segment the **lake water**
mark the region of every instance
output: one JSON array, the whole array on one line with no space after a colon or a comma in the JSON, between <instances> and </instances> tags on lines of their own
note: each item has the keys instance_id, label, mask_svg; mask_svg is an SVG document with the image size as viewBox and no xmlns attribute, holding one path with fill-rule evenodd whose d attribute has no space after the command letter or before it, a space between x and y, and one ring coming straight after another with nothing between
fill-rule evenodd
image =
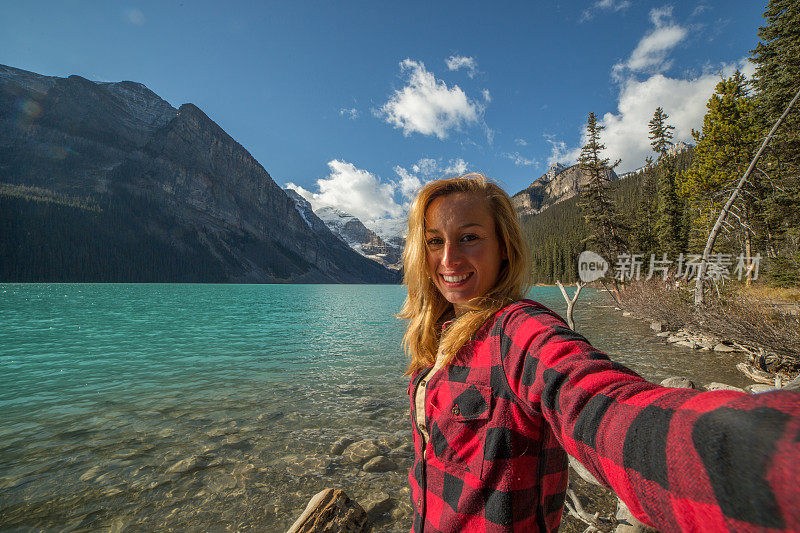
<instances>
[{"instance_id":1,"label":"lake water","mask_svg":"<svg viewBox=\"0 0 800 533\"><path fill-rule=\"evenodd\" d=\"M406 292L402 286L324 285L118 284L0 284L0 529L17 531L142 530L178 529L283 531L295 520L311 496L326 486L342 488L361 503L374 504L382 531L408 531L410 514L405 477L410 464L407 380L403 375L406 361L400 347L404 324L396 318ZM716 380L743 387L747 382L733 367L740 357L676 348L653 336L646 323L621 317L606 294L584 289L576 311L576 328L600 349L652 380L680 374L702 383ZM385 472L365 472L360 463L330 449L340 439L372 440L396 466ZM530 296L561 313L566 308L557 287L536 287Z\"/></svg>"}]
</instances>

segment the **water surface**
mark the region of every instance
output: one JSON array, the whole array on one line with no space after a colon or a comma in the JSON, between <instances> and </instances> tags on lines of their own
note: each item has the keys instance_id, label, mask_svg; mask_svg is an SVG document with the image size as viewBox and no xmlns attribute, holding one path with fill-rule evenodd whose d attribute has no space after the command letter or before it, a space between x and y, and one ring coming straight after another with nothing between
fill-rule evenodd
<instances>
[{"instance_id":1,"label":"water surface","mask_svg":"<svg viewBox=\"0 0 800 533\"><path fill-rule=\"evenodd\" d=\"M313 494L327 486L342 488L362 503L382 492L392 497L393 509L380 530L407 531L409 514L405 473L409 464L405 359L400 347L404 324L395 318L404 297L404 287L378 285L68 284L0 284L0 527L7 530L160 529L247 530L282 531L291 524ZM680 374L702 383L720 381L741 386L748 382L732 368L738 357L671 347L652 335L646 323L621 317L606 294L584 289L576 313L576 329L613 358L653 380ZM341 436L375 440L398 467L394 472L368 473L330 450ZM537 287L530 296L562 313L565 305L557 288Z\"/></svg>"}]
</instances>

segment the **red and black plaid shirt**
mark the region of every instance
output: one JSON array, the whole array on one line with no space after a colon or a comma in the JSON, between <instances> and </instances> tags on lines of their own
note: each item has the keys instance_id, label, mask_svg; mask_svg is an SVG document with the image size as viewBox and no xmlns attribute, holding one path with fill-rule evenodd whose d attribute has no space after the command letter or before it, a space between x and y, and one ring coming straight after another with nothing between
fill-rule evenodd
<instances>
[{"instance_id":1,"label":"red and black plaid shirt","mask_svg":"<svg viewBox=\"0 0 800 533\"><path fill-rule=\"evenodd\" d=\"M650 383L593 348L583 337L569 329L555 313L533 301L520 301L501 310L450 363L428 379L424 416L430 437L423 452L419 428L414 429L415 460L409 475L414 516L413 532L489 531L554 531L559 527L567 482L567 454L573 455L600 481L617 493L641 521L665 531L688 530L719 531L800 530L800 393L780 391L751 395L733 391L704 392L660 387ZM412 422L415 418L413 393L431 369L415 373L410 384Z\"/></svg>"}]
</instances>

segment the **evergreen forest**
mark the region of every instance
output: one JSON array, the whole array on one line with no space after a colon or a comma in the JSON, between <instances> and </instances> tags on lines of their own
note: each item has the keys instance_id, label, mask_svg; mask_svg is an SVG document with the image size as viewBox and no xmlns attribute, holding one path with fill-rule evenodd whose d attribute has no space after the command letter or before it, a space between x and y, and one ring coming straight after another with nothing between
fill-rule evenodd
<instances>
[{"instance_id":1,"label":"evergreen forest","mask_svg":"<svg viewBox=\"0 0 800 533\"><path fill-rule=\"evenodd\" d=\"M720 80L706 106L707 110L700 130L693 132L693 147L675 154L669 115L659 106L648 124L653 153L641 171L610 183L602 180L600 170L618 165L603 158L602 126L591 112L586 124L587 140L579 159L582 170L595 177L578 195L534 215L520 219L532 256L532 278L534 283L570 283L578 280L577 259L582 250L600 251L612 266L619 253L642 253L646 266L652 253L659 259L666 252L671 260L680 254L702 254L716 220L770 131L782 115L786 115L733 202L714 246L713 253L748 257L749 277L756 277L752 258L760 255L759 274L773 285L783 287L800 286L800 102L788 107L800 89L800 3L793 0L770 0L750 59L757 69L751 80L738 71Z\"/></svg>"}]
</instances>

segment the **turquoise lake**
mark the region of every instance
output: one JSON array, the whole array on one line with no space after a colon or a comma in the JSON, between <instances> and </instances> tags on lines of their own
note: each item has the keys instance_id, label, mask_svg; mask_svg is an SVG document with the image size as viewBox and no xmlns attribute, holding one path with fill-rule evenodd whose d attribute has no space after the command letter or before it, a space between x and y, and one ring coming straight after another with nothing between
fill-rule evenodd
<instances>
[{"instance_id":1,"label":"turquoise lake","mask_svg":"<svg viewBox=\"0 0 800 533\"><path fill-rule=\"evenodd\" d=\"M410 462L407 381L403 374L406 361L400 347L404 324L395 317L405 296L405 287L378 285L54 284L0 284L0 529L17 531L148 530L172 529L286 531L311 496L326 486L343 488L360 503L386 494L379 531L407 531L410 514L405 477ZM700 382L721 381L740 386L748 382L734 370L732 356L678 349L653 336L645 322L623 318L611 309L613 303L606 294L585 289L577 306L575 327L598 348L652 380L680 374ZM341 437L374 441L397 467L385 472L368 472L331 449ZM557 287L534 288L530 296L561 313L566 308Z\"/></svg>"}]
</instances>

